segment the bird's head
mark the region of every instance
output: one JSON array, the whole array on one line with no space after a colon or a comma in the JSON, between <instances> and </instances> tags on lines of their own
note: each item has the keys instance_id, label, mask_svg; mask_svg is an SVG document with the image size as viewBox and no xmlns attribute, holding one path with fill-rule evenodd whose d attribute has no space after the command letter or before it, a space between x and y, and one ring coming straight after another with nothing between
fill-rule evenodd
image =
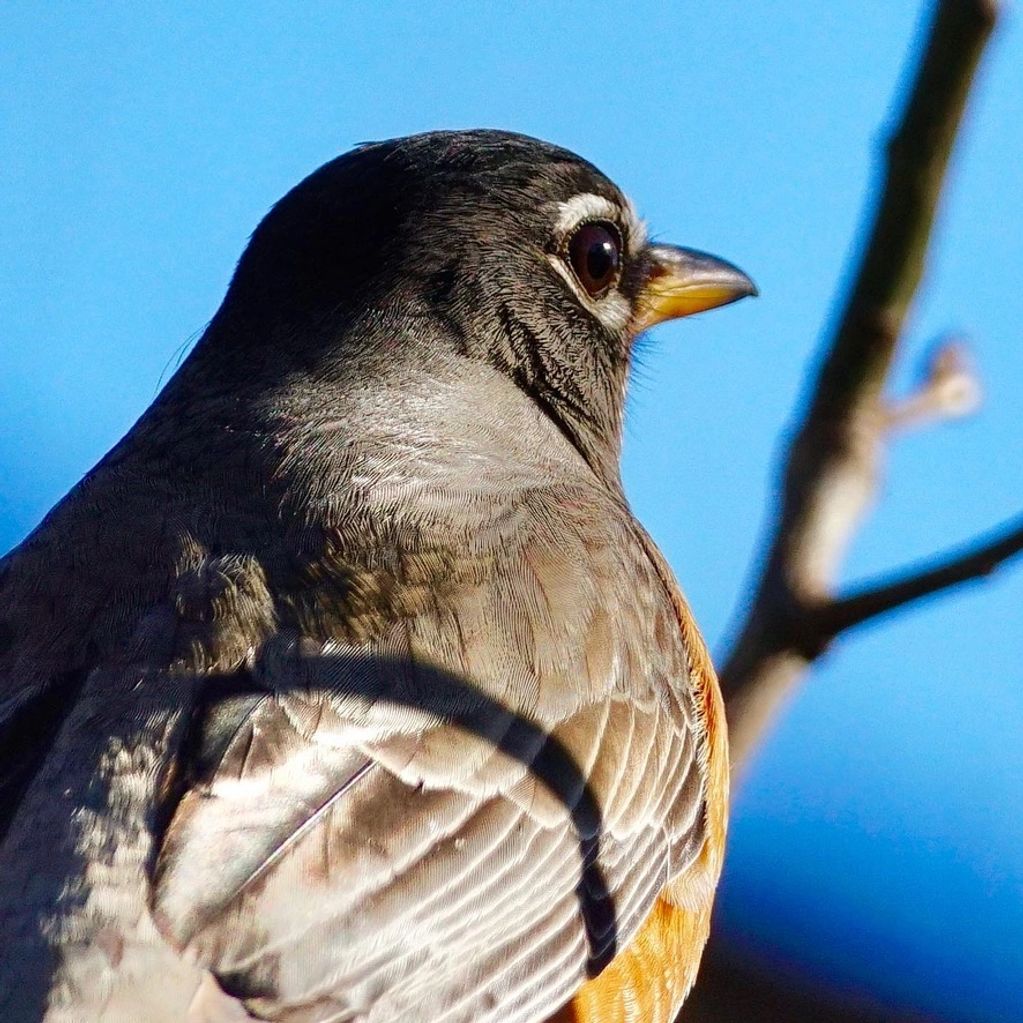
<instances>
[{"instance_id":1,"label":"bird's head","mask_svg":"<svg viewBox=\"0 0 1023 1023\"><path fill-rule=\"evenodd\" d=\"M437 358L477 359L504 374L557 425L591 463L617 462L628 364L635 337L655 323L720 306L757 292L751 280L731 264L703 253L650 241L628 198L595 167L569 151L527 136L483 130L429 133L363 146L323 166L288 193L260 224L240 262L218 320L248 347L257 342L294 361L322 372L343 372L357 360L363 373L426 364Z\"/></svg>"}]
</instances>

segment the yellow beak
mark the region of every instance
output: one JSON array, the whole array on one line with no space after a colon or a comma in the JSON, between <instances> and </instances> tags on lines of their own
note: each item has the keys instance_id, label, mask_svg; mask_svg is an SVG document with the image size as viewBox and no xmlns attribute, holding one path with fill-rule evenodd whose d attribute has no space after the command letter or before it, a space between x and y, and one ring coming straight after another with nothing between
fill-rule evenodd
<instances>
[{"instance_id":1,"label":"yellow beak","mask_svg":"<svg viewBox=\"0 0 1023 1023\"><path fill-rule=\"evenodd\" d=\"M670 245L655 244L647 249L653 260L647 282L638 296L634 326L636 334L662 321L686 316L725 305L745 297L757 296L759 290L748 276L732 264L703 252Z\"/></svg>"}]
</instances>

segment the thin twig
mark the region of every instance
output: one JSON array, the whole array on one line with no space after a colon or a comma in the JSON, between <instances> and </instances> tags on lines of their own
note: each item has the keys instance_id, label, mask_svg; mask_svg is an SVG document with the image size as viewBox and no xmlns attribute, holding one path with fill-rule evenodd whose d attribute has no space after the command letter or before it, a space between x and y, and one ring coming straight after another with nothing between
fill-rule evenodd
<instances>
[{"instance_id":1,"label":"thin twig","mask_svg":"<svg viewBox=\"0 0 1023 1023\"><path fill-rule=\"evenodd\" d=\"M889 402L887 409L887 428L891 431L917 427L928 422L961 418L973 414L981 404L983 390L966 342L951 336L932 348L923 380L913 392L898 401Z\"/></svg>"},{"instance_id":2,"label":"thin twig","mask_svg":"<svg viewBox=\"0 0 1023 1023\"><path fill-rule=\"evenodd\" d=\"M987 576L1003 563L1023 551L1023 515L993 535L982 539L967 549L944 559L928 567L912 570L888 582L866 587L829 603L818 616L818 627L823 634L833 637L844 631L922 598L962 583Z\"/></svg>"}]
</instances>

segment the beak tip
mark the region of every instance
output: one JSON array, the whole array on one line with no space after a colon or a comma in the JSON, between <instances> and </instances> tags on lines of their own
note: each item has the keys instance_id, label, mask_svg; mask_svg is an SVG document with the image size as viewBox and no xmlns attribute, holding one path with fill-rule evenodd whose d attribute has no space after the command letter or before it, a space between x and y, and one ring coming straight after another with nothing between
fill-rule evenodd
<instances>
[{"instance_id":1,"label":"beak tip","mask_svg":"<svg viewBox=\"0 0 1023 1023\"><path fill-rule=\"evenodd\" d=\"M717 271L720 275L719 279L723 287L731 292L730 303L745 298L755 298L760 296L760 289L750 276L733 264L723 260L715 260Z\"/></svg>"}]
</instances>

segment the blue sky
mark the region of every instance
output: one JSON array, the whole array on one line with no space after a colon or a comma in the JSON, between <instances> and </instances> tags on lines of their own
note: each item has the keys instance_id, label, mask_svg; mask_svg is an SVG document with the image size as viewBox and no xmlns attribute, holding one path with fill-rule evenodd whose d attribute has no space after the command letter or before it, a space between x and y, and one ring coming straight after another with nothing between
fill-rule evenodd
<instances>
[{"instance_id":1,"label":"blue sky","mask_svg":"<svg viewBox=\"0 0 1023 1023\"><path fill-rule=\"evenodd\" d=\"M847 266L906 55L921 29L921 6L914 2L790 0L787 4L675 3L457 3L4 5L0 42L0 550L14 544L151 402L169 365L212 315L247 236L271 203L315 166L360 141L438 127L498 126L550 138L592 159L628 190L658 237L718 252L751 272L763 291L760 300L658 329L644 349L631 396L624 475L635 509L665 550L718 650L735 615L774 486L776 460ZM1015 1021L1023 980L1023 570L1010 571L843 641L819 667L761 753L738 801L720 922L760 954L953 1019ZM951 330L970 336L987 397L974 419L904 436L890 452L880 504L850 554L850 580L929 555L1010 517L1023 506L1023 423L1018 402L1023 372L1023 177L1023 11L1009 12L987 58L954 170L929 271L894 385L905 391L934 337Z\"/></svg>"}]
</instances>

